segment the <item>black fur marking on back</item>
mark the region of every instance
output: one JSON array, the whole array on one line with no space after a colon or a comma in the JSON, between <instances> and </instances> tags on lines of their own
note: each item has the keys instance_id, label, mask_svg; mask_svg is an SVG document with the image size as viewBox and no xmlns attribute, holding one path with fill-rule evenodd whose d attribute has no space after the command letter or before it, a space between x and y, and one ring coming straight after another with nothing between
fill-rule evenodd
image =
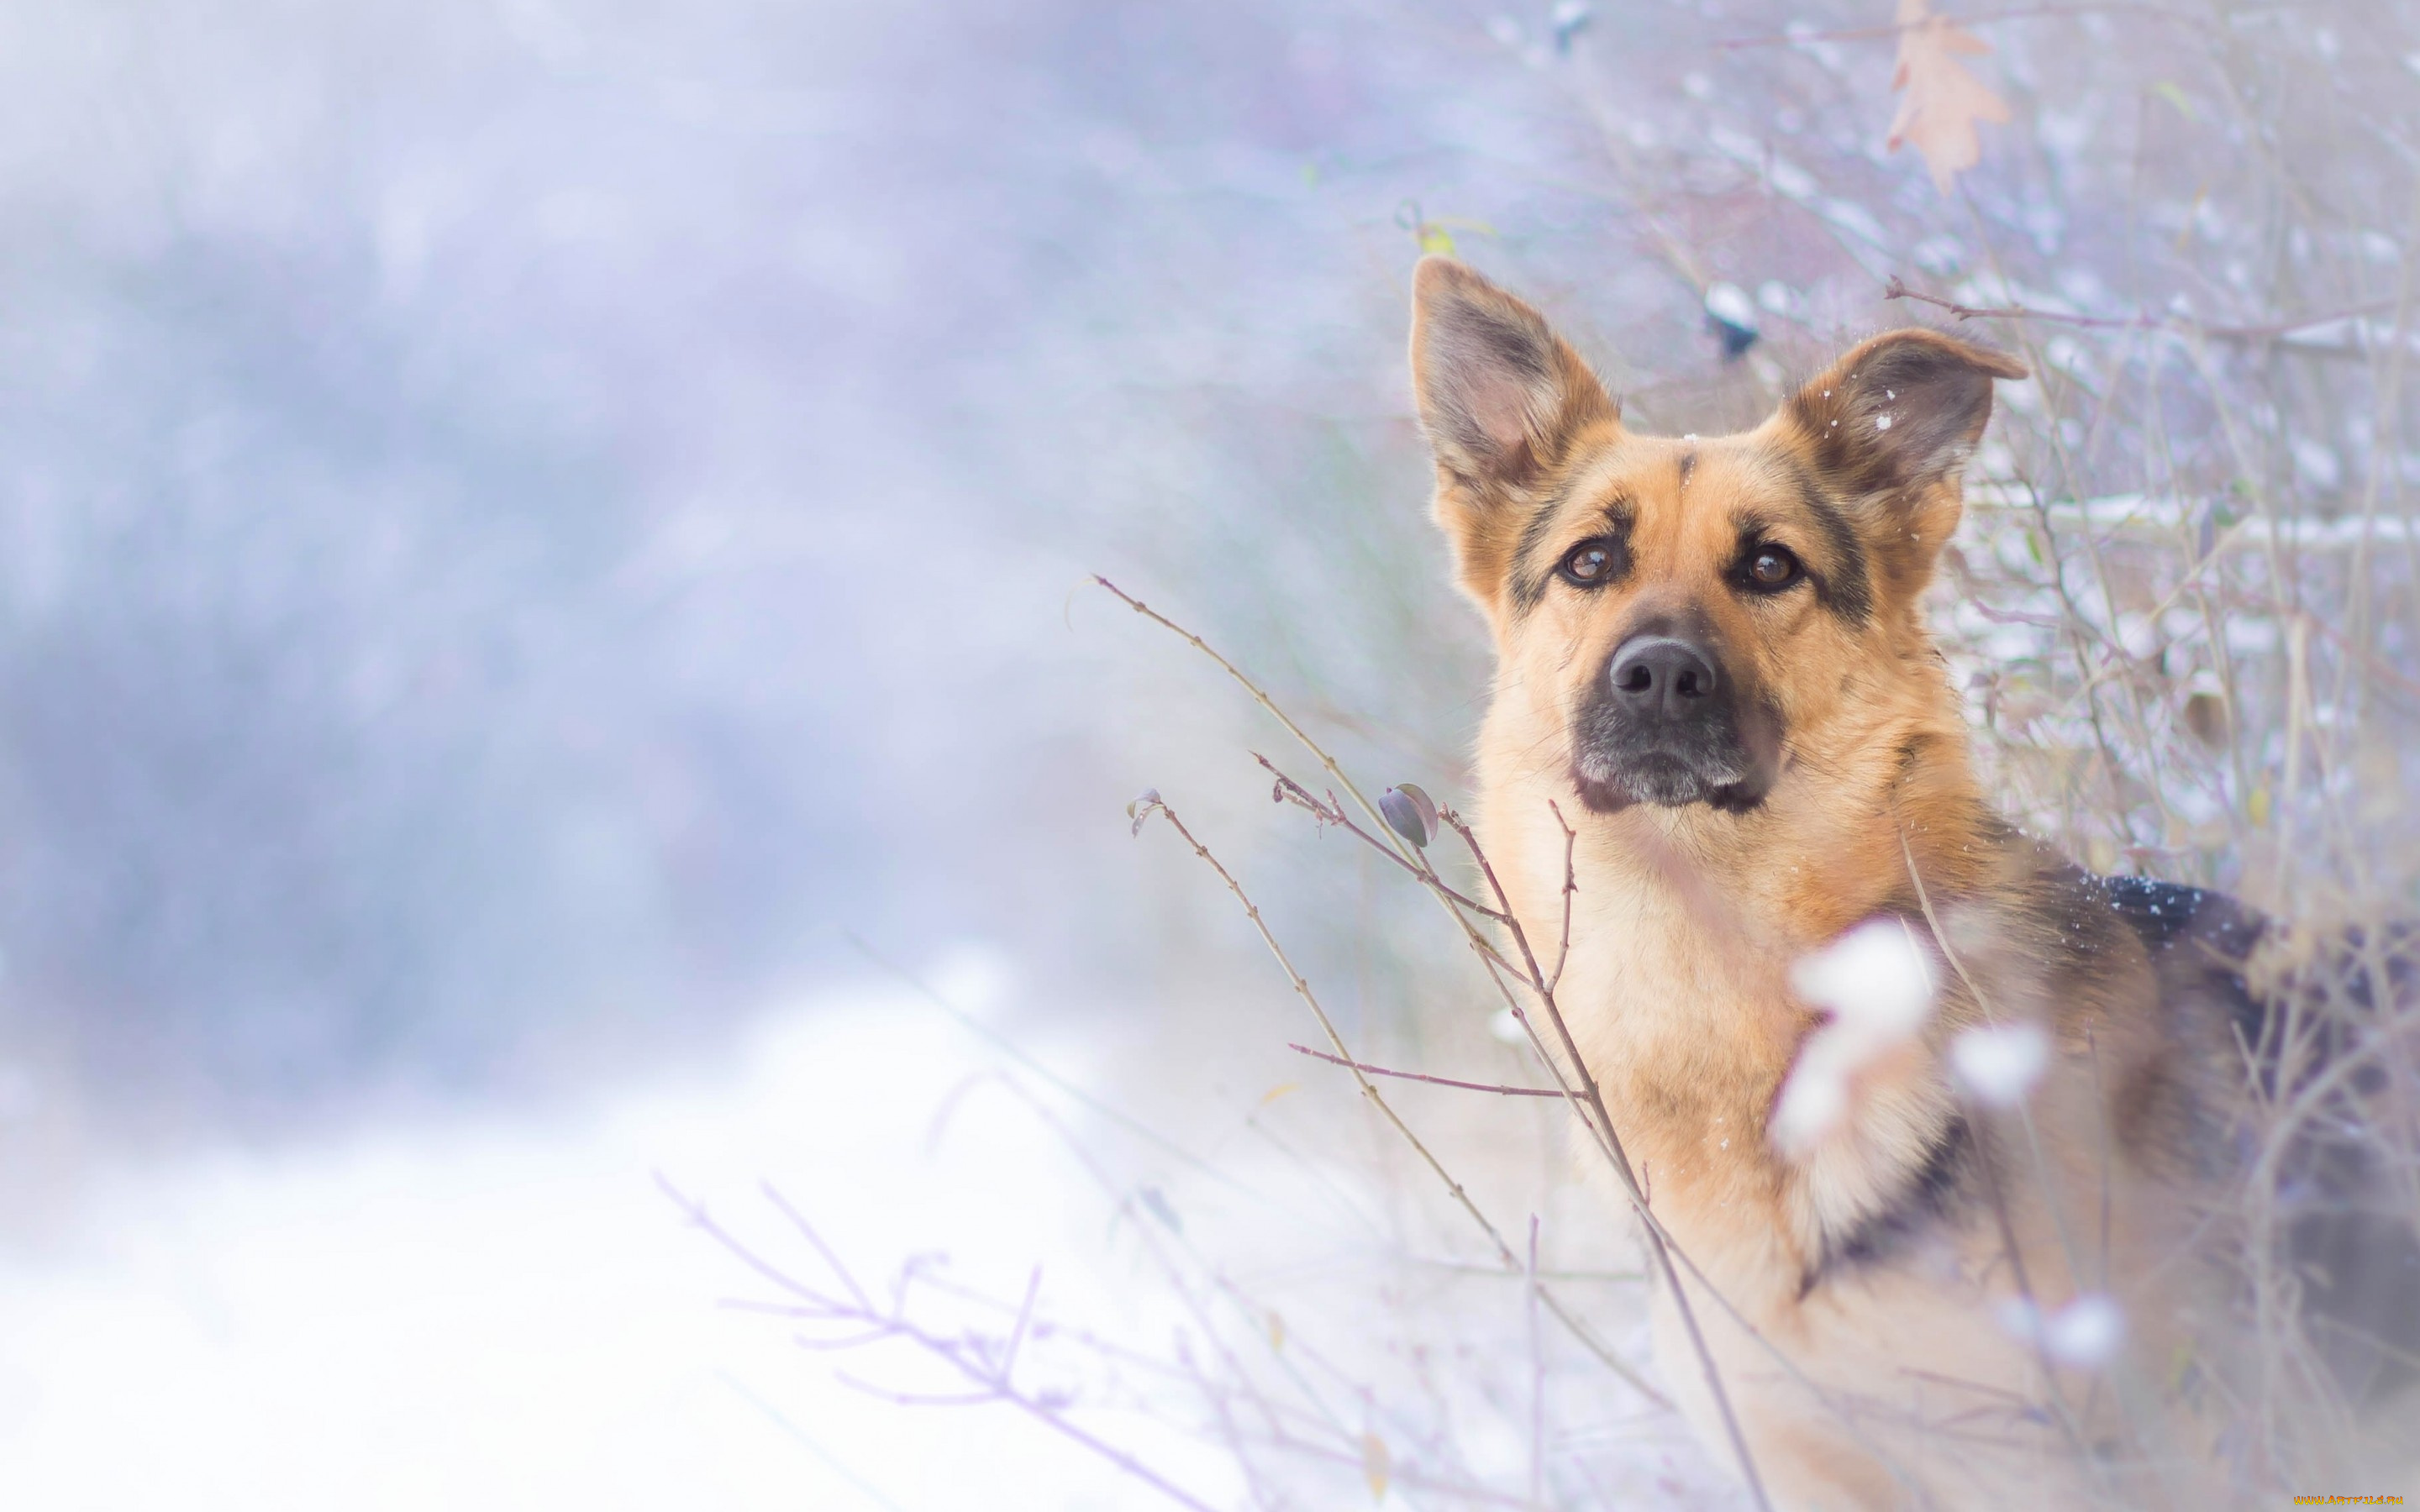
<instances>
[{"instance_id":1,"label":"black fur marking on back","mask_svg":"<svg viewBox=\"0 0 2420 1512\"><path fill-rule=\"evenodd\" d=\"M1945 1125L1903 1191L1891 1205L1866 1217L1839 1240L1827 1242L1818 1260L1802 1277L1799 1295L1802 1299L1836 1273L1883 1262L1898 1253L1932 1224L1947 1216L1953 1209L1974 1147L1971 1130L1963 1117L1953 1116Z\"/></svg>"},{"instance_id":2,"label":"black fur marking on back","mask_svg":"<svg viewBox=\"0 0 2420 1512\"><path fill-rule=\"evenodd\" d=\"M2195 1002L2224 1011L2242 1044L2256 1055L2265 1088L2274 1093L2275 1047L2263 1048L2272 1035L2270 1008L2251 993L2241 969L2267 928L2267 920L2225 894L2149 878L2101 876L2087 882L2135 932L2151 962L2164 1005L2172 1010Z\"/></svg>"},{"instance_id":3,"label":"black fur marking on back","mask_svg":"<svg viewBox=\"0 0 2420 1512\"><path fill-rule=\"evenodd\" d=\"M2328 1000L2366 1012L2380 995L2370 962L2383 963L2386 994L2404 997L2420 982L2413 931L2390 927L2371 956L2366 933L2352 928L2264 996L2253 994L2242 968L2271 925L2262 916L2224 894L2143 878L2100 877L2089 883L2137 933L2158 979L2163 1013L2173 1021L2223 1012L2265 1100L2292 1099L2350 1056L2366 1059L2326 1094L2294 1138L2277 1184L2283 1255L2301 1281L2304 1326L2347 1398L2359 1402L2399 1390L2416 1377L2410 1362L2420 1358L2420 1237L2381 1175L2377 1151L2360 1134L2371 1121L2361 1103L2388 1081L2359 1025ZM2224 1128L2211 1131L2222 1149L2233 1144Z\"/></svg>"}]
</instances>

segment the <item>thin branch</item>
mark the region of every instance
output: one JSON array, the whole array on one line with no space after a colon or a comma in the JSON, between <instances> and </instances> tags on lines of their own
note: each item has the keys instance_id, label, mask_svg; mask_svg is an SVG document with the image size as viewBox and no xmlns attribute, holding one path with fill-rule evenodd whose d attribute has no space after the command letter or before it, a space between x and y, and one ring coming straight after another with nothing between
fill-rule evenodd
<instances>
[{"instance_id":1,"label":"thin branch","mask_svg":"<svg viewBox=\"0 0 2420 1512\"><path fill-rule=\"evenodd\" d=\"M1355 1062L1296 1043L1290 1043L1289 1048L1308 1057L1366 1073L1500 1095L1566 1099L1570 1094L1551 1088L1533 1088L1479 1083L1386 1068L1368 1063Z\"/></svg>"},{"instance_id":2,"label":"thin branch","mask_svg":"<svg viewBox=\"0 0 2420 1512\"><path fill-rule=\"evenodd\" d=\"M1143 1121L1107 1103L1054 1071L997 1030L955 1006L920 976L881 952L853 931L843 929L840 936L869 962L902 982L924 1001L967 1032L985 1041L1007 1059L1094 1114L1112 1123L1173 1158L1194 1171L1246 1196L1259 1198L1263 1196Z\"/></svg>"},{"instance_id":3,"label":"thin branch","mask_svg":"<svg viewBox=\"0 0 2420 1512\"><path fill-rule=\"evenodd\" d=\"M1988 1146L1978 1141L1978 1166L1985 1181L1986 1193L2018 1292L2039 1323L2048 1314L2032 1284L1996 1161ZM1922 878L1906 832L1902 827L1899 834L1909 878L1920 910L1936 944L1989 1025L1998 1021L1990 1004L1952 944ZM2030 1332L2037 1360L2063 1431L2080 1453L2085 1447L2083 1433L2068 1403L2048 1350L2045 1330L2038 1326ZM2056 1193L2049 1191L2048 1171L2037 1143L2031 1149L2045 1187L2046 1203L2069 1261L2069 1275L2079 1278L2083 1273L2072 1245L2068 1243ZM2023 1119L2030 1144L2032 1129L2029 1116Z\"/></svg>"},{"instance_id":4,"label":"thin branch","mask_svg":"<svg viewBox=\"0 0 2420 1512\"><path fill-rule=\"evenodd\" d=\"M1384 820L1376 808L1356 785L1337 759L1310 736L1263 688L1203 639L1124 592L1104 577L1095 574L1093 580L1134 610L1183 639L1220 667L1302 745L1342 784L1373 825L1384 826ZM1400 852L1409 847L1401 843L1393 848Z\"/></svg>"},{"instance_id":5,"label":"thin branch","mask_svg":"<svg viewBox=\"0 0 2420 1512\"><path fill-rule=\"evenodd\" d=\"M704 1230L768 1282L812 1304L828 1309L836 1305L784 1272L760 1258L731 1237L709 1218L703 1207L685 1197L659 1171L653 1174L656 1186L683 1211L692 1225ZM855 1297L863 1295L845 1272L835 1272Z\"/></svg>"},{"instance_id":6,"label":"thin branch","mask_svg":"<svg viewBox=\"0 0 2420 1512\"><path fill-rule=\"evenodd\" d=\"M1469 898L1443 882L1421 852L1415 850L1416 862L1405 858L1396 845L1381 840L1354 822L1331 795L1324 803L1262 754L1253 751L1254 760L1274 777L1273 802L1291 802L1311 813L1322 825L1342 827L1448 901L1497 922L1509 921L1509 916Z\"/></svg>"},{"instance_id":7,"label":"thin branch","mask_svg":"<svg viewBox=\"0 0 2420 1512\"><path fill-rule=\"evenodd\" d=\"M1010 1405L1034 1418L1176 1504L1199 1512L1218 1510L1159 1474L1131 1453L1102 1439L1069 1420L1063 1412L1065 1402L1054 1396L1029 1396L1013 1386L1006 1370L1014 1355L1014 1344L997 1365L983 1357L980 1339L936 1335L895 1312L886 1314L821 1293L762 1257L659 1173L655 1182L689 1221L750 1269L783 1288L888 1337L913 1344L929 1356L949 1365L976 1390L963 1394L918 1395L885 1390L839 1372L842 1382L885 1400L906 1405L950 1406ZM854 1296L863 1296L835 1257L818 1244L818 1251ZM1030 1286L1018 1328L1021 1336L1032 1304L1038 1272Z\"/></svg>"},{"instance_id":8,"label":"thin branch","mask_svg":"<svg viewBox=\"0 0 2420 1512\"><path fill-rule=\"evenodd\" d=\"M1340 1063L1352 1070L1361 1090L1444 1184L1451 1197L1481 1227L1510 1270L1519 1268L1518 1257L1493 1224L1479 1210L1461 1184L1398 1116L1359 1067L1307 979L1293 964L1249 894L1223 863L1196 837L1164 799L1147 799L1138 820L1157 812L1217 874L1239 903L1249 919L1329 1040Z\"/></svg>"},{"instance_id":9,"label":"thin branch","mask_svg":"<svg viewBox=\"0 0 2420 1512\"><path fill-rule=\"evenodd\" d=\"M2105 14L2133 14L2180 23L2215 34L2219 29L2205 18L2157 6L2115 0L2111 3L2078 5L2046 5L2008 9L1967 17L1947 18L1962 27L2021 20L2055 19ZM1821 41L1854 41L1893 39L1935 19L1930 17L1918 22L1825 31L1802 31L1719 40L1713 44L1718 50L1729 51Z\"/></svg>"},{"instance_id":10,"label":"thin branch","mask_svg":"<svg viewBox=\"0 0 2420 1512\"><path fill-rule=\"evenodd\" d=\"M1596 1079L1582 1057L1514 912L1509 896L1467 823L1448 809L1439 812L1440 821L1455 830L1478 865L1508 919L1508 926L1528 969L1528 980L1548 1015L1617 1170L1646 1224L1651 1251L1667 1283L1754 1503L1763 1512L1771 1512L1771 1504L1718 1367L1676 1271L1671 1244L1660 1222L1653 1219L1615 1130Z\"/></svg>"},{"instance_id":11,"label":"thin branch","mask_svg":"<svg viewBox=\"0 0 2420 1512\"><path fill-rule=\"evenodd\" d=\"M1030 1273L1028 1286L1015 1323L1005 1344L998 1369L999 1378L1005 1384L1012 1376L1017 1356L1030 1330L1041 1279L1041 1269L1036 1265Z\"/></svg>"},{"instance_id":12,"label":"thin branch","mask_svg":"<svg viewBox=\"0 0 2420 1512\"><path fill-rule=\"evenodd\" d=\"M1142 603L1097 574L1094 580L1131 609L1182 639L1218 666L1242 687L1344 787L1374 828L1393 833L1375 807L1352 780L1336 757L1310 736L1256 682L1200 636ZM1363 840L1410 864L1489 968L1513 969L1462 910L1466 906L1492 915L1446 885L1421 851L1398 839L1383 841L1371 832L1352 827ZM1508 1002L1518 1018L1522 1011L1507 990Z\"/></svg>"},{"instance_id":13,"label":"thin branch","mask_svg":"<svg viewBox=\"0 0 2420 1512\"><path fill-rule=\"evenodd\" d=\"M1887 301L1906 299L1939 308L1963 321L1975 318L2051 322L2093 329L2115 330L2170 330L2208 338L2233 340L2265 340L2328 324L2389 312L2396 307L2394 300L2373 301L2323 315L2257 324L2213 326L2170 316L2156 316L2147 312L2129 316L2111 316L2040 310L2020 305L1990 307L1972 306L1907 287L1896 274L1886 284L1883 297Z\"/></svg>"},{"instance_id":14,"label":"thin branch","mask_svg":"<svg viewBox=\"0 0 2420 1512\"><path fill-rule=\"evenodd\" d=\"M1165 818L1202 861L1214 871L1243 907L1250 922L1327 1037L1341 1064L1351 1071L1361 1091L1442 1183L1454 1201L1488 1238L1505 1270L1518 1274L1522 1270L1521 1261L1496 1226L1481 1211L1463 1186L1401 1118L1360 1068L1305 977L1295 966L1239 882L1204 844L1196 838L1163 799L1152 797L1138 810L1138 823L1156 812ZM1671 1407L1668 1399L1596 1342L1557 1299L1547 1298L1547 1306L1633 1388L1660 1406Z\"/></svg>"},{"instance_id":15,"label":"thin branch","mask_svg":"<svg viewBox=\"0 0 2420 1512\"><path fill-rule=\"evenodd\" d=\"M832 1377L842 1384L889 1405L900 1407L943 1408L987 1405L1007 1399L1005 1394L993 1388L969 1393L946 1394L909 1393L885 1388L864 1381L845 1371L835 1370Z\"/></svg>"},{"instance_id":16,"label":"thin branch","mask_svg":"<svg viewBox=\"0 0 2420 1512\"><path fill-rule=\"evenodd\" d=\"M805 1239L849 1293L852 1301L869 1313L874 1309L871 1300L812 1225L768 1180L759 1180L760 1193Z\"/></svg>"},{"instance_id":17,"label":"thin branch","mask_svg":"<svg viewBox=\"0 0 2420 1512\"><path fill-rule=\"evenodd\" d=\"M1561 921L1556 964L1544 985L1545 995L1550 995L1559 984L1568 960L1572 936L1573 899L1577 889L1575 868L1575 832L1564 818L1557 801L1548 799L1548 808L1563 831L1565 840Z\"/></svg>"},{"instance_id":18,"label":"thin branch","mask_svg":"<svg viewBox=\"0 0 2420 1512\"><path fill-rule=\"evenodd\" d=\"M1544 1504L1546 1449L1546 1372L1538 1319L1539 1236L1540 1219L1534 1212L1529 1217L1527 1260L1527 1338L1531 1365L1528 1497L1532 1504Z\"/></svg>"}]
</instances>

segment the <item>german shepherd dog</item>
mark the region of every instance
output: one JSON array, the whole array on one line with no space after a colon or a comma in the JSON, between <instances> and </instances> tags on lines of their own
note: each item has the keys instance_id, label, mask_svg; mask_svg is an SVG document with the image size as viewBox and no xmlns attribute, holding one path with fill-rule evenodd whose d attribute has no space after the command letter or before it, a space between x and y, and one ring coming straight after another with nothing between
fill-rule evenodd
<instances>
[{"instance_id":1,"label":"german shepherd dog","mask_svg":"<svg viewBox=\"0 0 2420 1512\"><path fill-rule=\"evenodd\" d=\"M2318 1054L2281 1058L2293 1015L2285 931L2216 893L2083 872L2013 827L1978 786L1961 706L1917 606L1962 511L1962 471L1988 423L1995 379L2026 376L2009 357L1927 329L1896 330L1858 345L1749 432L1712 438L1638 435L1589 366L1533 309L1451 259L1419 265L1412 358L1418 409L1435 461L1435 510L1499 658L1477 758L1477 831L1528 934L1553 940L1561 927L1568 816L1576 887L1559 1001L1660 1223L1703 1279L1683 1282L1755 1464L1776 1506L1842 1508L2224 1504L2270 1450L2246 1436L2244 1316L2266 1305L2217 1240L2261 1155L2257 1112L2313 1086L2376 1088L2381 1067L2331 1076ZM1940 969L1935 1007L1920 1031L1857 1071L1845 1115L1807 1149L1776 1149L1775 1103L1821 1014L1792 991L1792 964L1873 918L1897 919ZM2403 1215L2345 1199L2293 1223L2268 1293L2333 1304L2367 1346L2331 1355L2360 1395L2420 1351L2420 1267ZM1962 1029L2012 1020L2039 1026L2050 1056L2021 1111L1997 1112L1962 1090L1948 1059ZM1716 1405L1667 1290L1652 1310L1662 1371L1714 1453L1730 1458ZM2042 1324L2087 1295L2124 1325L2117 1353L2045 1349ZM2367 1166L2303 1139L2292 1155L2302 1185L2347 1199Z\"/></svg>"}]
</instances>

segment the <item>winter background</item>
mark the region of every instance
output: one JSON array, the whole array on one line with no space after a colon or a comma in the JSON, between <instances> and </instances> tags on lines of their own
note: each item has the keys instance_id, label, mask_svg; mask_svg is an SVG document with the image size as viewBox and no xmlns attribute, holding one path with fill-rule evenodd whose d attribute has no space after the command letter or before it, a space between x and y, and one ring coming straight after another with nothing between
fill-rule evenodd
<instances>
[{"instance_id":1,"label":"winter background","mask_svg":"<svg viewBox=\"0 0 2420 1512\"><path fill-rule=\"evenodd\" d=\"M1075 1507L1221 1505L1720 1505L1726 1470L1531 1304L1336 1073L1287 1050L1313 1028L1215 878L1122 806L1154 785L1236 867L1371 1057L1503 1082L1537 1076L1491 1029L1483 982L1407 888L1270 805L1252 750L1302 759L1218 671L1090 584L1097 571L1213 638L1369 777L1457 795L1486 658L1432 533L1404 363L1407 272L1423 247L1449 247L1545 304L1657 429L1745 422L1850 336L1920 316L1885 284L2106 322L1987 329L2043 374L2014 388L1941 609L2011 809L2094 862L2289 896L2410 897L2405 724L2413 685L2407 309L2420 152L2420 17L2387 1L2025 7L1970 17L2012 117L1947 195L1888 134L1894 41L1885 0L1570 3L631 0L91 0L0 6L0 1502L13 1507ZM1618 1356L1643 1367L1636 1260L1538 1107L1415 1088L1398 1099ZM799 1274L822 1263L777 1194L869 1284L997 1337L1037 1275L1029 1405L931 1402L968 1388L912 1342L802 1350L781 1288L695 1227L666 1184Z\"/></svg>"}]
</instances>

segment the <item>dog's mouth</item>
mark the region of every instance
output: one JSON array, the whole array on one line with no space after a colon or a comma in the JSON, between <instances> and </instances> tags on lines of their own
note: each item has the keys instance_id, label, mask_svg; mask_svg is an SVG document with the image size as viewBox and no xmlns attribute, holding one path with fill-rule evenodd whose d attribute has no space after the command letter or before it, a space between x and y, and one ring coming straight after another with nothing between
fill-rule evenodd
<instances>
[{"instance_id":1,"label":"dog's mouth","mask_svg":"<svg viewBox=\"0 0 2420 1512\"><path fill-rule=\"evenodd\" d=\"M1761 805L1767 785L1754 774L1725 767L1702 772L1674 758L1656 756L1618 770L1583 758L1575 763L1570 777L1585 807L1596 813L1613 813L1637 803L1676 809L1700 803L1727 811L1744 811Z\"/></svg>"},{"instance_id":2,"label":"dog's mouth","mask_svg":"<svg viewBox=\"0 0 2420 1512\"><path fill-rule=\"evenodd\" d=\"M1747 718L1675 739L1671 732L1641 733L1604 719L1584 719L1576 734L1570 778L1584 805L1594 813L1613 813L1636 804L1676 809L1702 803L1722 811L1742 812L1761 805L1779 769L1778 720L1760 709Z\"/></svg>"}]
</instances>

